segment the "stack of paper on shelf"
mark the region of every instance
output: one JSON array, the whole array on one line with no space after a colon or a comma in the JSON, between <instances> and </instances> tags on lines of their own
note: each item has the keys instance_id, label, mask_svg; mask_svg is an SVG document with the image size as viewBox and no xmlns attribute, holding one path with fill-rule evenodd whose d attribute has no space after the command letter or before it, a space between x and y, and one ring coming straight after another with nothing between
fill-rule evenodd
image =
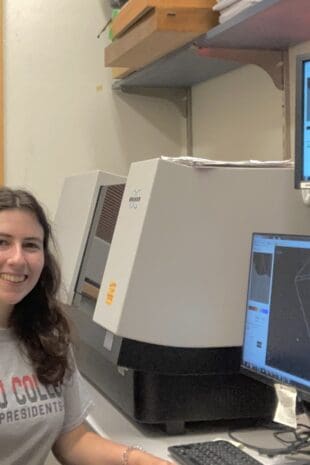
<instances>
[{"instance_id":1,"label":"stack of paper on shelf","mask_svg":"<svg viewBox=\"0 0 310 465\"><path fill-rule=\"evenodd\" d=\"M242 11L257 3L263 0L218 0L216 4L213 6L213 10L220 12L219 22L222 23L233 17Z\"/></svg>"},{"instance_id":2,"label":"stack of paper on shelf","mask_svg":"<svg viewBox=\"0 0 310 465\"><path fill-rule=\"evenodd\" d=\"M212 9L217 0L130 0L122 7L117 16L112 20L111 29L113 40L111 44L105 48L105 67L118 67L132 71L137 70L190 42L218 24L218 13Z\"/></svg>"},{"instance_id":3,"label":"stack of paper on shelf","mask_svg":"<svg viewBox=\"0 0 310 465\"><path fill-rule=\"evenodd\" d=\"M280 160L267 160L267 161L251 159L245 160L233 160L235 161L212 159L189 156L161 156L161 159L167 161L174 163L181 164L198 168L226 167L254 167L258 168L269 167L281 167L285 168L294 166L294 162L292 159Z\"/></svg>"}]
</instances>

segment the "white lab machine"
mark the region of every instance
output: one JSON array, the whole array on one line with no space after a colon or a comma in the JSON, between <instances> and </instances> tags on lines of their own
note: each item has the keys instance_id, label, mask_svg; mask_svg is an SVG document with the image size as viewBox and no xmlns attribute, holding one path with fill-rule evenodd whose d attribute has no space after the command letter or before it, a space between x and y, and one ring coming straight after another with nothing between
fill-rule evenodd
<instances>
[{"instance_id":1,"label":"white lab machine","mask_svg":"<svg viewBox=\"0 0 310 465\"><path fill-rule=\"evenodd\" d=\"M274 396L269 388L239 374L240 352L243 330L251 237L253 232L306 233L310 231L309 209L302 203L298 192L294 190L294 168L272 167L217 167L199 169L158 159L132 163L127 179L102 172L87 173L66 178L55 220L58 241L62 257L67 303L74 304L72 313L80 332L80 347L78 357L81 371L94 386L130 417L142 423L163 423L169 431L181 430L187 421L213 420L263 417L272 415Z\"/></svg>"}]
</instances>

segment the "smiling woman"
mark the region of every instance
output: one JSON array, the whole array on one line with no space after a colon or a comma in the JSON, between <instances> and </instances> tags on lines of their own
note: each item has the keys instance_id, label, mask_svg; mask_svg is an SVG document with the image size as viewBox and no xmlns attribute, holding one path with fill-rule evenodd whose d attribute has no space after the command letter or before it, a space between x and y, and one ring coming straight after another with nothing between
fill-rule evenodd
<instances>
[{"instance_id":1,"label":"smiling woman","mask_svg":"<svg viewBox=\"0 0 310 465\"><path fill-rule=\"evenodd\" d=\"M69 325L61 307L57 300L57 294L60 282L60 271L49 249L49 243L51 239L51 229L41 206L31 194L25 191L2 188L0 192L0 326L11 326L21 343L25 346L37 372L40 381L54 384L62 381L65 373L69 366L66 355L70 343L69 330Z\"/></svg>"},{"instance_id":2,"label":"smiling woman","mask_svg":"<svg viewBox=\"0 0 310 465\"><path fill-rule=\"evenodd\" d=\"M27 211L16 209L4 210L0 212L0 322L2 326L6 326L11 312L14 305L21 301L34 287L37 283L41 274L44 264L43 239L43 229L38 222L33 214Z\"/></svg>"},{"instance_id":3,"label":"smiling woman","mask_svg":"<svg viewBox=\"0 0 310 465\"><path fill-rule=\"evenodd\" d=\"M70 326L57 298L60 281L60 271L49 247L51 239L51 229L41 206L31 194L25 191L0 188L0 443L0 465L16 465L20 464L43 465L51 449L61 464L90 465L167 465L167 462L143 451L137 446L128 446L112 442L88 431L83 422L92 404L75 363L71 343Z\"/></svg>"}]
</instances>

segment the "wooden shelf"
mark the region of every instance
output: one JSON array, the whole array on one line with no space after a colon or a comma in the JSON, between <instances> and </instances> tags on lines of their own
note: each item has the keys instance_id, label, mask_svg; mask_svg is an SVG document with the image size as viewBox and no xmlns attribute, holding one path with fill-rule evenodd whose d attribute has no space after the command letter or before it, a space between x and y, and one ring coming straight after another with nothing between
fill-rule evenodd
<instances>
[{"instance_id":1,"label":"wooden shelf","mask_svg":"<svg viewBox=\"0 0 310 465\"><path fill-rule=\"evenodd\" d=\"M131 87L189 87L232 70L246 63L255 63L264 67L270 74L276 84L281 88L281 77L279 77L279 65L283 59L283 53L266 53L266 66L264 66L264 58L263 53L255 53L254 50L281 52L286 52L288 48L310 39L310 7L309 0L262 0L224 23L217 26L191 43L161 58L155 62L131 74L118 82L118 87L124 89ZM206 50L199 55L198 48ZM244 50L250 52L245 55Z\"/></svg>"}]
</instances>

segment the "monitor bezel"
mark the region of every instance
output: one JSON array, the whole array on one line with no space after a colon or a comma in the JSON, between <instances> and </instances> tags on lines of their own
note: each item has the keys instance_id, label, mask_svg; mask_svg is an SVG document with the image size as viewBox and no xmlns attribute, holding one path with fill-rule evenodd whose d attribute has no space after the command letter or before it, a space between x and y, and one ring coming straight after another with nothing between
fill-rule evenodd
<instances>
[{"instance_id":1,"label":"monitor bezel","mask_svg":"<svg viewBox=\"0 0 310 465\"><path fill-rule=\"evenodd\" d=\"M306 62L310 62L310 53L299 55L296 56L296 65L295 88L296 92L295 99L295 189L310 188L310 179L305 181L304 172L304 65Z\"/></svg>"},{"instance_id":2,"label":"monitor bezel","mask_svg":"<svg viewBox=\"0 0 310 465\"><path fill-rule=\"evenodd\" d=\"M274 237L278 236L282 238L293 238L295 239L308 238L310 243L310 235L300 234L274 233L269 233L254 232L252 235L250 249L249 267L248 276L247 289L245 309L245 314L243 332L243 338L241 354L240 373L263 383L270 386L274 386L276 384L284 384L297 390L298 399L306 402L310 402L310 388L306 388L298 383L288 383L290 384L281 383L278 379L266 374L262 374L256 371L251 370L248 366L243 365L244 343L245 336L246 332L247 314L247 305L249 297L250 286L251 272L251 266L252 254L254 238L256 235L270 237L268 236Z\"/></svg>"}]
</instances>

